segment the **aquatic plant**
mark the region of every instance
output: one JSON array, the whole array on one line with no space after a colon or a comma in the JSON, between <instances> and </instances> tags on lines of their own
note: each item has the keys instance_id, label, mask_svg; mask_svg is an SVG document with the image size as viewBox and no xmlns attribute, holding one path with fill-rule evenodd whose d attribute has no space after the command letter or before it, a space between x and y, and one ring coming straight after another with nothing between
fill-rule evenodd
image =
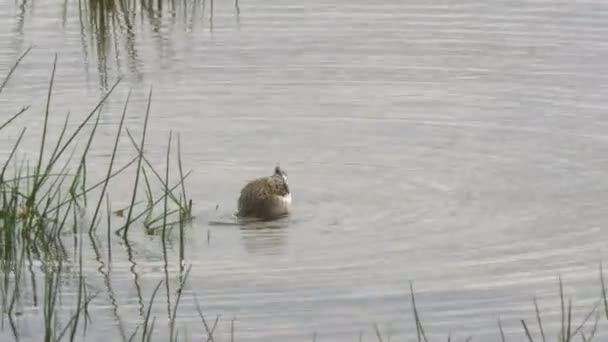
<instances>
[{"instance_id":1,"label":"aquatic plant","mask_svg":"<svg viewBox=\"0 0 608 342\"><path fill-rule=\"evenodd\" d=\"M126 242L130 227L164 200L163 211L157 213L156 220L162 220L164 227L179 223L182 243L184 222L192 220L192 201L186 197L184 181L189 173L184 175L180 149L178 155L179 181L174 185L169 185L170 156L167 152L166 178L162 182L164 189L155 201L150 201L142 210L138 210L136 201L139 175L145 171L143 165L146 127L150 109L151 91L141 143L137 149L139 155L118 168L114 166L119 142L128 110L130 91L126 98L105 177L91 184L87 166L87 158L92 148L102 112L103 105L121 81L116 81L72 132L68 132L70 114L66 115L62 130L54 145L48 141L48 122L52 120L50 111L57 68L58 55L54 56L47 94L39 151L34 165L29 165L29 159L18 160L19 149L26 136L27 128L22 128L0 172L0 265L3 279L0 291L2 298L1 309L8 319L16 339L20 338L15 321L25 278L25 270L30 269L34 305L38 305L34 273L31 269L33 260L41 262L44 276L43 315L45 341L61 340L65 335L74 340L80 327L86 331L88 321L88 305L96 295L88 293L87 280L83 273L82 246L86 232L93 241L102 215L102 205L105 197L107 222L108 256L111 260L111 208L108 190L112 179L130 169L137 162L135 169L136 175L132 198L126 223L117 230ZM62 327L57 318L57 306L65 262L78 266L78 289L72 318ZM29 48L14 63L0 85L0 96L20 63L30 53ZM0 126L1 133L28 112L29 105L11 115ZM76 240L75 259L69 258L62 237L68 234ZM181 204L178 212L169 211L166 202L169 197ZM151 225L144 222L142 229L147 229ZM95 202L90 199L92 194L97 194ZM153 196L148 183L147 194ZM92 210L92 217L86 214ZM178 218L167 221L174 216Z\"/></svg>"}]
</instances>

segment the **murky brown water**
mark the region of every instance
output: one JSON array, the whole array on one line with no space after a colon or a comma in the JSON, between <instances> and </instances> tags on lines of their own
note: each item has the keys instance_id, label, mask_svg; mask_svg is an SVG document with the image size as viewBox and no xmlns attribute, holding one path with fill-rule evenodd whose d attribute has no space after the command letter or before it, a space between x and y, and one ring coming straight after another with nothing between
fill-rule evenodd
<instances>
[{"instance_id":1,"label":"murky brown water","mask_svg":"<svg viewBox=\"0 0 608 342\"><path fill-rule=\"evenodd\" d=\"M57 135L67 111L81 118L119 76L124 78L105 109L90 165L105 165L91 174L103 176L127 89L134 89L126 126L139 134L150 85L154 92L147 150L151 161L162 166L169 130L180 133L185 168L194 170L187 183L197 219L187 231L186 263L192 265L188 289L183 297L177 326L193 340L203 331L192 297L195 293L210 321L221 313L217 339L227 338L234 316L237 341L308 341L316 331L320 341L357 341L360 329L372 341L374 321L395 340L416 338L407 282L413 281L426 331L430 338L475 336L477 341L498 341L497 320L500 316L510 340L524 340L519 319L534 320L533 296L537 296L552 338L557 334L559 308L557 278L563 276L566 293L574 296L576 323L599 296L598 264L607 257L608 166L608 5L600 1L495 1L491 3L436 1L322 1L240 2L240 15L236 15L233 2L214 2L213 30L209 19L210 3L178 4L173 17L169 7L161 18L135 16L127 23L119 17L104 36L80 19L77 1L35 1L22 4L6 0L0 8L0 68L4 73L26 47L35 46L0 97L0 117L5 118L25 104L33 107L0 138L0 156L6 157L22 126L27 126L29 139L23 150L36 154L53 54L60 53L50 128ZM109 288L88 241L85 258L86 281L100 292L91 309L86 341L119 339L121 326L130 334L141 319L141 296L146 306L155 284L164 277L160 240L132 229L131 263L125 245L115 240ZM289 173L294 203L294 215L265 229L246 230L208 223L230 221L240 187L250 178L269 174L277 162ZM25 304L19 320L22 341L40 341L40 308ZM159 340L167 334L165 298L162 290L154 306ZM132 177L111 189L114 209L127 205ZM176 241L169 245L172 289L176 287L178 270ZM67 281L62 290L65 307L73 304L75 288ZM119 163L124 163L135 154L125 138ZM11 341L13 333L5 325L0 337ZM99 237L103 252L106 238Z\"/></svg>"}]
</instances>

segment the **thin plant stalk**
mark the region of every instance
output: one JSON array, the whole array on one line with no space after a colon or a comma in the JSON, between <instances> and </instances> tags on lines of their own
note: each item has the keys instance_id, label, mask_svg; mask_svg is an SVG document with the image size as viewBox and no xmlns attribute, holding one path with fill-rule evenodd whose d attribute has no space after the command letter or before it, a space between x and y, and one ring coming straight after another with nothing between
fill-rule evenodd
<instances>
[{"instance_id":1,"label":"thin plant stalk","mask_svg":"<svg viewBox=\"0 0 608 342\"><path fill-rule=\"evenodd\" d=\"M413 310L416 326L417 334L417 338L419 342L421 341L421 337L425 342L428 342L422 325L420 319L417 309L415 299L414 291L412 282L410 280L410 290L412 301Z\"/></svg>"},{"instance_id":2,"label":"thin plant stalk","mask_svg":"<svg viewBox=\"0 0 608 342\"><path fill-rule=\"evenodd\" d=\"M150 318L151 311L154 301L156 294L163 281L162 279L156 286L154 289L149 302L148 308L146 312L143 329L142 336L142 342L144 342L147 335L149 318Z\"/></svg>"},{"instance_id":3,"label":"thin plant stalk","mask_svg":"<svg viewBox=\"0 0 608 342\"><path fill-rule=\"evenodd\" d=\"M498 320L498 326L501 338L501 342L506 342L506 340L504 332L502 325L502 322L500 318Z\"/></svg>"},{"instance_id":4,"label":"thin plant stalk","mask_svg":"<svg viewBox=\"0 0 608 342\"><path fill-rule=\"evenodd\" d=\"M191 216L192 205L192 201L187 199L185 183L182 183L182 192L183 204L186 205L186 209L182 216ZM182 162L181 153L181 141L179 133L178 136L177 144L178 150L178 168L180 176L180 179L184 177Z\"/></svg>"},{"instance_id":5,"label":"thin plant stalk","mask_svg":"<svg viewBox=\"0 0 608 342\"><path fill-rule=\"evenodd\" d=\"M70 117L70 112L68 111L65 118L63 126L56 144L54 149L52 153L51 154L50 160L53 160L57 154L60 146L63 141L64 136L67 131L69 121Z\"/></svg>"},{"instance_id":6,"label":"thin plant stalk","mask_svg":"<svg viewBox=\"0 0 608 342\"><path fill-rule=\"evenodd\" d=\"M565 326L565 305L564 300L563 285L562 280L560 275L559 280L559 286L560 298L561 318L561 334L560 341L565 342L565 333L566 335Z\"/></svg>"},{"instance_id":7,"label":"thin plant stalk","mask_svg":"<svg viewBox=\"0 0 608 342\"><path fill-rule=\"evenodd\" d=\"M167 195L171 198L173 202L179 206L181 211L185 212L189 212L188 208L185 208L180 200L179 200L174 196L172 191L168 191L168 184L164 181L162 176L156 171L152 165L144 155L143 160L150 169L157 179L161 184L163 186L163 190L167 192ZM137 145L131 134L127 128L127 134L131 141L134 147L139 153L143 153L142 152ZM180 178L184 178L183 174L180 170ZM149 191L150 188L148 182L147 187ZM181 183L182 188L184 188L184 183ZM148 192L151 194L151 191ZM185 196L184 199L185 201Z\"/></svg>"},{"instance_id":8,"label":"thin plant stalk","mask_svg":"<svg viewBox=\"0 0 608 342\"><path fill-rule=\"evenodd\" d=\"M539 328L539 329L541 336L543 342L546 342L546 340L541 317L539 308L536 297L534 297L533 301L534 303L537 321Z\"/></svg>"},{"instance_id":9,"label":"thin plant stalk","mask_svg":"<svg viewBox=\"0 0 608 342\"><path fill-rule=\"evenodd\" d=\"M64 201L49 210L51 213L66 205L73 201L73 200L78 198L84 196L84 194L90 192L95 189L104 184L106 180L102 180L88 187L85 191L85 193L77 193L73 194L73 198ZM137 161L137 157L134 157L128 162L120 168L111 174L110 180L111 179L120 174L129 167Z\"/></svg>"},{"instance_id":10,"label":"thin plant stalk","mask_svg":"<svg viewBox=\"0 0 608 342\"><path fill-rule=\"evenodd\" d=\"M524 329L529 342L534 342L534 341L526 324L524 320L521 320L521 323Z\"/></svg>"},{"instance_id":11,"label":"thin plant stalk","mask_svg":"<svg viewBox=\"0 0 608 342\"><path fill-rule=\"evenodd\" d=\"M123 231L123 239L127 239L128 234L128 230L131 223L131 218L133 214L133 208L136 201L137 192L139 180L141 169L141 165L144 153L144 147L149 115L151 106L152 94L152 88L150 88L148 99L146 112L144 121L144 125L142 135L140 146L135 179L131 204L127 215L126 224Z\"/></svg>"},{"instance_id":12,"label":"thin plant stalk","mask_svg":"<svg viewBox=\"0 0 608 342\"><path fill-rule=\"evenodd\" d=\"M20 116L27 111L30 107L31 106L26 106L22 108L1 125L0 126L0 131L4 128L11 124L11 122L18 118Z\"/></svg>"},{"instance_id":13,"label":"thin plant stalk","mask_svg":"<svg viewBox=\"0 0 608 342\"><path fill-rule=\"evenodd\" d=\"M108 193L106 193L106 200L107 222L107 238L108 260L108 273L109 273L111 269L112 260L112 256L111 235L111 206Z\"/></svg>"},{"instance_id":14,"label":"thin plant stalk","mask_svg":"<svg viewBox=\"0 0 608 342\"><path fill-rule=\"evenodd\" d=\"M565 341L568 342L572 341L571 340L571 332L572 312L572 307L571 298L569 298L568 305L567 327L567 333Z\"/></svg>"},{"instance_id":15,"label":"thin plant stalk","mask_svg":"<svg viewBox=\"0 0 608 342\"><path fill-rule=\"evenodd\" d=\"M177 312L182 293L184 288L191 269L191 266L189 266L177 290L177 297L174 305L173 312L171 315L170 327L170 331L171 341L177 341L177 335L174 339L173 335L175 330L175 325L177 314Z\"/></svg>"},{"instance_id":16,"label":"thin plant stalk","mask_svg":"<svg viewBox=\"0 0 608 342\"><path fill-rule=\"evenodd\" d=\"M108 168L107 174L104 181L102 189L93 217L91 221L91 225L89 228L89 233L91 233L93 229L93 223L96 219L100 209L109 181L111 175L114 162L120 137L122 130L123 125L126 115L128 105L131 93L130 90L126 98L124 106L114 144Z\"/></svg>"},{"instance_id":17,"label":"thin plant stalk","mask_svg":"<svg viewBox=\"0 0 608 342\"><path fill-rule=\"evenodd\" d=\"M30 46L26 51L19 56L7 74L4 78L3 82L0 85L0 94L1 94L4 88L10 79L12 75L17 68L18 66L28 53L31 51L32 47ZM0 131L1 129L3 127L0 127Z\"/></svg>"},{"instance_id":18,"label":"thin plant stalk","mask_svg":"<svg viewBox=\"0 0 608 342\"><path fill-rule=\"evenodd\" d=\"M571 334L571 338L577 335L578 333L582 331L585 325L589 320L594 313L596 313L600 302L596 302L590 312L586 314L582 321Z\"/></svg>"},{"instance_id":19,"label":"thin plant stalk","mask_svg":"<svg viewBox=\"0 0 608 342\"><path fill-rule=\"evenodd\" d=\"M117 87L121 80L119 78L113 85L105 94L101 99L80 124L54 156L49 162L44 173L44 174L48 174L54 165L59 159L63 154L68 147L72 144L73 140L77 137L80 132L105 102L113 91ZM43 177L40 181L42 182L44 179Z\"/></svg>"},{"instance_id":20,"label":"thin plant stalk","mask_svg":"<svg viewBox=\"0 0 608 342\"><path fill-rule=\"evenodd\" d=\"M11 151L2 169L2 171L0 171L0 182L4 183L4 177L6 169L7 168L15 153L24 135L27 128L23 128L16 142L11 150Z\"/></svg>"},{"instance_id":21,"label":"thin plant stalk","mask_svg":"<svg viewBox=\"0 0 608 342\"><path fill-rule=\"evenodd\" d=\"M167 296L167 300L169 319L171 319L171 310L170 289L170 285L168 279L168 261L166 249L166 240L167 214L168 197L166 192L164 198L163 224L162 227L162 238L161 238L163 253L164 264L165 274L166 279L165 284ZM165 182L168 183L169 181L170 160L170 156L172 137L172 131L170 131L169 135L166 159Z\"/></svg>"},{"instance_id":22,"label":"thin plant stalk","mask_svg":"<svg viewBox=\"0 0 608 342\"><path fill-rule=\"evenodd\" d=\"M46 137L48 126L48 120L50 112L50 106L54 81L55 78L58 56L59 55L55 54L51 76L50 83L49 83L47 99L45 112L44 119L42 135L40 147L40 152L38 162L35 173L35 183L37 183L40 172L40 168L42 167L42 161L44 153L44 148L46 144Z\"/></svg>"},{"instance_id":23,"label":"thin plant stalk","mask_svg":"<svg viewBox=\"0 0 608 342\"><path fill-rule=\"evenodd\" d=\"M600 261L600 272L601 290L602 298L604 306L604 311L605 317L608 321L608 297L606 292L606 288L604 280L603 271L603 265Z\"/></svg>"},{"instance_id":24,"label":"thin plant stalk","mask_svg":"<svg viewBox=\"0 0 608 342\"><path fill-rule=\"evenodd\" d=\"M124 231L126 224L131 224L140 218L144 215L145 215L155 206L159 203L164 200L165 195L163 195L163 196L155 201L154 202L152 206L147 208L140 213L129 221L122 227L115 232L117 233L125 232ZM185 175L185 178L181 180L175 185L171 188L170 187L169 191L173 191L175 189L180 186L181 182L182 182L192 173L190 172Z\"/></svg>"},{"instance_id":25,"label":"thin plant stalk","mask_svg":"<svg viewBox=\"0 0 608 342\"><path fill-rule=\"evenodd\" d=\"M195 305L195 307L206 331L208 336L207 338L207 342L212 341L210 342L214 342L213 334L215 329L215 323L212 328L210 328L205 318L196 295L194 294L193 294ZM219 319L219 314L216 318L216 324Z\"/></svg>"},{"instance_id":26,"label":"thin plant stalk","mask_svg":"<svg viewBox=\"0 0 608 342\"><path fill-rule=\"evenodd\" d=\"M377 324L374 324L374 329L379 342L383 342L383 340L381 334L381 333Z\"/></svg>"}]
</instances>

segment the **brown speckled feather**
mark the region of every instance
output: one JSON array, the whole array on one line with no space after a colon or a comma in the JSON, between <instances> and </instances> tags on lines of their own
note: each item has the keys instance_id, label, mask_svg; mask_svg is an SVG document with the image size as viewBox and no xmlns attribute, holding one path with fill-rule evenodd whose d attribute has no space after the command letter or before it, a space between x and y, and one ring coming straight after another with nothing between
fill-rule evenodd
<instances>
[{"instance_id":1,"label":"brown speckled feather","mask_svg":"<svg viewBox=\"0 0 608 342\"><path fill-rule=\"evenodd\" d=\"M281 213L283 210L278 208L282 205L277 196L285 196L290 193L288 184L283 177L284 173L281 169L277 167L274 174L269 177L264 177L253 180L246 184L241 191L238 203L238 216L251 216L263 218L271 218Z\"/></svg>"}]
</instances>

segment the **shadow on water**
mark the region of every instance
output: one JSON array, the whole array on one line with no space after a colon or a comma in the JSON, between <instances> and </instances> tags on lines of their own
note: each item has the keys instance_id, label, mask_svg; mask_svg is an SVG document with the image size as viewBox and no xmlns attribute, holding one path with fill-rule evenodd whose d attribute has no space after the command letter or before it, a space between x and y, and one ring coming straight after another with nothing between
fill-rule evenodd
<instances>
[{"instance_id":1,"label":"shadow on water","mask_svg":"<svg viewBox=\"0 0 608 342\"><path fill-rule=\"evenodd\" d=\"M139 310L139 315L143 317L144 315L144 304L142 296L142 292L140 282L140 277L136 270L137 263L135 261L133 255L133 250L130 243L128 239L124 239L123 242L128 256L128 260L131 265L129 269L133 276L133 280L137 295L138 304Z\"/></svg>"},{"instance_id":2,"label":"shadow on water","mask_svg":"<svg viewBox=\"0 0 608 342\"><path fill-rule=\"evenodd\" d=\"M112 286L111 277L111 261L108 255L107 266L103 259L101 253L101 244L96 234L92 233L89 234L91 246L95 255L95 259L99 264L97 271L102 275L106 289L112 308L112 313L118 325L119 332L123 341L127 341L127 336L124 323L118 311L119 307L116 299L116 295Z\"/></svg>"},{"instance_id":3,"label":"shadow on water","mask_svg":"<svg viewBox=\"0 0 608 342\"><path fill-rule=\"evenodd\" d=\"M288 241L288 233L287 228L289 223L287 218L270 222L257 221L241 225L240 229L243 246L248 253L257 254L269 254L274 255L283 253Z\"/></svg>"},{"instance_id":4,"label":"shadow on water","mask_svg":"<svg viewBox=\"0 0 608 342\"><path fill-rule=\"evenodd\" d=\"M223 212L207 222L210 227L222 227L229 229L232 227L239 229L245 250L249 253L256 254L281 254L287 244L288 238L288 233L287 229L293 218L288 216L272 220L264 220L253 218L247 218L239 217L234 213L229 213ZM208 231L208 242L210 238L210 231ZM217 212L219 207L215 207Z\"/></svg>"}]
</instances>

